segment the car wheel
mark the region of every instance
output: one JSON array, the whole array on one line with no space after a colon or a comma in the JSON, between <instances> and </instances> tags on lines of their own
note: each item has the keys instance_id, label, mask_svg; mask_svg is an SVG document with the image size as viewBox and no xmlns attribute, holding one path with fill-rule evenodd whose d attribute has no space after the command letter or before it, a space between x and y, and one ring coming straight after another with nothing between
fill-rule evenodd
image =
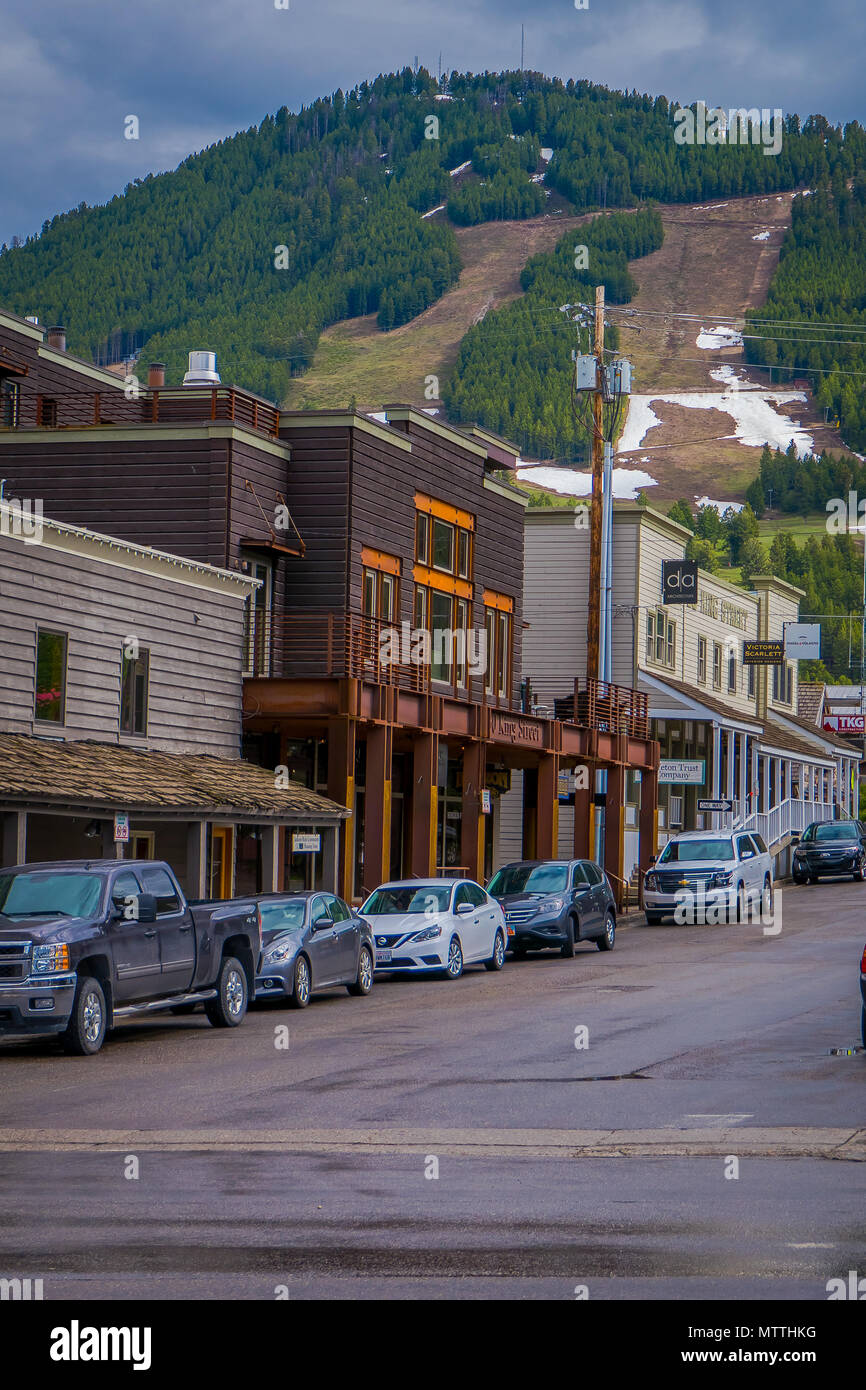
<instances>
[{"instance_id":1,"label":"car wheel","mask_svg":"<svg viewBox=\"0 0 866 1390\"><path fill-rule=\"evenodd\" d=\"M646 924L649 926L655 926L660 924L664 918L662 913L645 911Z\"/></svg>"},{"instance_id":2,"label":"car wheel","mask_svg":"<svg viewBox=\"0 0 866 1390\"><path fill-rule=\"evenodd\" d=\"M573 917L568 917L566 924L566 939L560 949L560 954L562 958L573 958L575 954L575 921Z\"/></svg>"},{"instance_id":3,"label":"car wheel","mask_svg":"<svg viewBox=\"0 0 866 1390\"><path fill-rule=\"evenodd\" d=\"M107 1010L105 996L102 986L96 978L84 976L78 981L71 1015L62 1039L64 1050L71 1055L93 1055L99 1051L104 1041L107 1027Z\"/></svg>"},{"instance_id":4,"label":"car wheel","mask_svg":"<svg viewBox=\"0 0 866 1390\"><path fill-rule=\"evenodd\" d=\"M808 883L808 877L802 875L792 874L792 883L797 886L802 886Z\"/></svg>"},{"instance_id":5,"label":"car wheel","mask_svg":"<svg viewBox=\"0 0 866 1390\"><path fill-rule=\"evenodd\" d=\"M204 1006L206 1015L212 1026L220 1028L229 1028L238 1026L243 1020L247 1009L248 997L248 988L246 975L240 962L235 957L226 957L222 963L217 988L217 998L207 1000Z\"/></svg>"},{"instance_id":6,"label":"car wheel","mask_svg":"<svg viewBox=\"0 0 866 1390\"><path fill-rule=\"evenodd\" d=\"M746 910L745 893L743 884L739 883L737 887L736 898L736 903L734 907L729 906L727 913L727 920L730 924L731 921L741 922L745 920L746 914Z\"/></svg>"},{"instance_id":7,"label":"car wheel","mask_svg":"<svg viewBox=\"0 0 866 1390\"><path fill-rule=\"evenodd\" d=\"M760 914L762 918L772 918L774 899L773 889L769 876L766 876L764 881L761 898L760 909Z\"/></svg>"},{"instance_id":8,"label":"car wheel","mask_svg":"<svg viewBox=\"0 0 866 1390\"><path fill-rule=\"evenodd\" d=\"M347 986L349 994L356 997L368 995L372 991L374 969L373 958L368 947L362 945L359 954L358 974L356 980Z\"/></svg>"},{"instance_id":9,"label":"car wheel","mask_svg":"<svg viewBox=\"0 0 866 1390\"><path fill-rule=\"evenodd\" d=\"M455 980L463 974L464 961L460 939L454 935L449 944L447 962L445 973L446 979Z\"/></svg>"},{"instance_id":10,"label":"car wheel","mask_svg":"<svg viewBox=\"0 0 866 1390\"><path fill-rule=\"evenodd\" d=\"M612 914L609 911L605 920L605 927L603 935L596 942L597 948L601 951L609 951L614 948L615 940L615 921Z\"/></svg>"},{"instance_id":11,"label":"car wheel","mask_svg":"<svg viewBox=\"0 0 866 1390\"><path fill-rule=\"evenodd\" d=\"M296 958L293 980L293 989L288 1001L291 1008L300 1009L306 1008L310 1000L311 988L311 980L309 964L305 956L301 955Z\"/></svg>"},{"instance_id":12,"label":"car wheel","mask_svg":"<svg viewBox=\"0 0 866 1390\"><path fill-rule=\"evenodd\" d=\"M501 931L497 931L494 946L493 954L490 959L484 962L485 968L489 971L498 971L502 970L505 960L505 942Z\"/></svg>"}]
</instances>

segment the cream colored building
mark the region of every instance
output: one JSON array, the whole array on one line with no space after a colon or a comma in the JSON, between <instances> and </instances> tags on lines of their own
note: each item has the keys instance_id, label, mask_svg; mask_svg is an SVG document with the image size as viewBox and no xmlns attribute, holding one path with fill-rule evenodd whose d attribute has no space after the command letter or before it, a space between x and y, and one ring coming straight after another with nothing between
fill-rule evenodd
<instances>
[{"instance_id":1,"label":"cream colored building","mask_svg":"<svg viewBox=\"0 0 866 1390\"><path fill-rule=\"evenodd\" d=\"M797 663L771 667L743 665L744 641L783 640L785 623L797 620L801 591L772 576L756 577L749 592L705 571L699 571L697 605L662 604L662 560L683 559L691 532L652 508L626 502L614 504L612 588L612 681L647 692L653 729L661 744L662 769L659 788L659 845L674 831L734 824L760 832L785 870L790 836L811 821L851 813L857 751L797 715ZM523 666L539 708L550 707L572 693L574 677L585 675L589 537L584 508L530 508L526 514ZM637 812L640 790L634 774L627 781L624 862L627 875L637 861ZM519 819L503 804L498 863L513 840L519 858ZM570 856L573 810L564 804L560 812L561 854ZM725 798L735 802L732 814L698 811L698 800ZM678 774L700 779L679 784L664 779ZM698 765L676 770L671 763Z\"/></svg>"}]
</instances>

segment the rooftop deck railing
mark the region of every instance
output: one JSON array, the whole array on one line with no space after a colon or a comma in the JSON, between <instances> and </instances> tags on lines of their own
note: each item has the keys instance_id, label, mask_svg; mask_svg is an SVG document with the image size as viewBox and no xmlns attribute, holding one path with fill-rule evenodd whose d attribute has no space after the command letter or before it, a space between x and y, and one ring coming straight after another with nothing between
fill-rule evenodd
<instances>
[{"instance_id":1,"label":"rooftop deck railing","mask_svg":"<svg viewBox=\"0 0 866 1390\"><path fill-rule=\"evenodd\" d=\"M229 421L274 437L278 435L280 414L277 407L250 394L232 387L192 387L167 390L142 388L138 395L119 389L51 394L19 391L14 417L6 421L6 427L21 430L41 428L63 429L169 423L201 424L211 421Z\"/></svg>"}]
</instances>

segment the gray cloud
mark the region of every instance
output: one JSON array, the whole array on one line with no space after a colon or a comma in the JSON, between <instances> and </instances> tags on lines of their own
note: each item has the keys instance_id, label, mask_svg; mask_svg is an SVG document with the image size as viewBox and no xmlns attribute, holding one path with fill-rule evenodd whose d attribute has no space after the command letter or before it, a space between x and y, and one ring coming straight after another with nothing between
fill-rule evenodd
<instances>
[{"instance_id":1,"label":"gray cloud","mask_svg":"<svg viewBox=\"0 0 866 1390\"><path fill-rule=\"evenodd\" d=\"M701 97L713 104L778 107L803 114L820 111L834 121L866 120L861 68L866 36L866 9L861 0L825 0L819 11L810 0L589 0L589 9L577 11L572 0L364 0L290 0L290 10L276 10L274 0L150 0L133 10L104 0L48 1L6 0L0 63L0 242L38 230L43 220L80 202L101 202L151 170L171 168L190 152L253 124L285 103L290 107L412 62L416 55L426 67L474 70L519 66L521 21L526 24L526 66L563 78L580 77L689 102ZM140 140L124 140L124 118L132 113L140 119Z\"/></svg>"}]
</instances>

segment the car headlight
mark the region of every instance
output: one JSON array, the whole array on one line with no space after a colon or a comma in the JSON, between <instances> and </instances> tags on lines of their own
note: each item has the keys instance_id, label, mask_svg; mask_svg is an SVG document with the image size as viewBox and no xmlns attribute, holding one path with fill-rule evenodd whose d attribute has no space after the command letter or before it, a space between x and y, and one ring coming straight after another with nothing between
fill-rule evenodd
<instances>
[{"instance_id":1,"label":"car headlight","mask_svg":"<svg viewBox=\"0 0 866 1390\"><path fill-rule=\"evenodd\" d=\"M732 881L732 872L720 872L713 873L710 879L708 886L713 888L718 887L725 887L730 885Z\"/></svg>"},{"instance_id":2,"label":"car headlight","mask_svg":"<svg viewBox=\"0 0 866 1390\"><path fill-rule=\"evenodd\" d=\"M658 886L657 876L653 874L649 873L645 875L644 882L644 888L651 890L655 890Z\"/></svg>"},{"instance_id":3,"label":"car headlight","mask_svg":"<svg viewBox=\"0 0 866 1390\"><path fill-rule=\"evenodd\" d=\"M265 959L269 962L274 963L285 960L295 953L298 944L292 940L280 940L268 948Z\"/></svg>"},{"instance_id":4,"label":"car headlight","mask_svg":"<svg viewBox=\"0 0 866 1390\"><path fill-rule=\"evenodd\" d=\"M414 934L410 939L414 942L421 942L435 939L441 937L441 926L437 925L427 928Z\"/></svg>"},{"instance_id":5,"label":"car headlight","mask_svg":"<svg viewBox=\"0 0 866 1390\"><path fill-rule=\"evenodd\" d=\"M33 955L33 969L35 973L56 973L69 970L69 949L67 944L61 945L39 945L34 948Z\"/></svg>"},{"instance_id":6,"label":"car headlight","mask_svg":"<svg viewBox=\"0 0 866 1390\"><path fill-rule=\"evenodd\" d=\"M555 912L559 913L563 908L565 904L563 898L555 897L546 900L542 903L539 910L543 912Z\"/></svg>"}]
</instances>

